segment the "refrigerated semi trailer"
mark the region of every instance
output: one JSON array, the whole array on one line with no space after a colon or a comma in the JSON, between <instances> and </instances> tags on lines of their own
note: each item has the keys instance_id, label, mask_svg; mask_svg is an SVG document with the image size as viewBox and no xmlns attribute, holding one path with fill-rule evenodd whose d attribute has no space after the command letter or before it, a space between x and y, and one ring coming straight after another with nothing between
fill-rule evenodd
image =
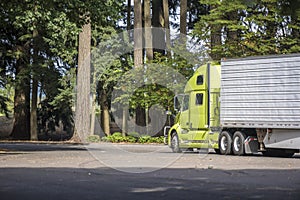
<instances>
[{"instance_id":1,"label":"refrigerated semi trailer","mask_svg":"<svg viewBox=\"0 0 300 200\"><path fill-rule=\"evenodd\" d=\"M199 67L194 74L188 81L185 87L183 94L176 95L174 99L174 107L178 112L175 123L172 127L167 127L165 132L166 142L174 152L180 152L187 149L215 149L216 153L240 155L249 154L260 152L264 154L274 156L291 156L299 152L300 146L300 54L291 54L289 55L279 55L222 60L220 66L212 63Z\"/></svg>"}]
</instances>

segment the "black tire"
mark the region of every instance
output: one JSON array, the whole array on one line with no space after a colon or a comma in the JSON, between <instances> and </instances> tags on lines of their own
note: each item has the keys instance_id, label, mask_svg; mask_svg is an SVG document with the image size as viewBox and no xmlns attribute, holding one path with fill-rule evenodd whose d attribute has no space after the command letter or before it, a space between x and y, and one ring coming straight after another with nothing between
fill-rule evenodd
<instances>
[{"instance_id":1,"label":"black tire","mask_svg":"<svg viewBox=\"0 0 300 200\"><path fill-rule=\"evenodd\" d=\"M232 134L226 131L225 131L221 132L221 133L219 137L219 148L220 154L225 155L233 154L232 153Z\"/></svg>"},{"instance_id":2,"label":"black tire","mask_svg":"<svg viewBox=\"0 0 300 200\"><path fill-rule=\"evenodd\" d=\"M244 143L246 138L245 134L239 131L236 131L233 136L232 150L234 155L238 155L240 156L245 154L245 148Z\"/></svg>"},{"instance_id":3,"label":"black tire","mask_svg":"<svg viewBox=\"0 0 300 200\"><path fill-rule=\"evenodd\" d=\"M180 153L181 151L181 150L179 146L179 139L177 133L173 133L172 135L171 142L171 148L174 153Z\"/></svg>"},{"instance_id":4,"label":"black tire","mask_svg":"<svg viewBox=\"0 0 300 200\"><path fill-rule=\"evenodd\" d=\"M280 157L289 158L293 156L295 152L294 151L290 151L279 149L266 149L266 151L262 152L264 156L273 157Z\"/></svg>"}]
</instances>

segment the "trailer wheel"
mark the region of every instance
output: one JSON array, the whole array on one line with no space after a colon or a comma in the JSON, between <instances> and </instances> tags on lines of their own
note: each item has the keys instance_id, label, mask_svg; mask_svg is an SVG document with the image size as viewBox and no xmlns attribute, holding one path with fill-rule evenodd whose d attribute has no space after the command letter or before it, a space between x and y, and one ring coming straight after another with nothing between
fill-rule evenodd
<instances>
[{"instance_id":1,"label":"trailer wheel","mask_svg":"<svg viewBox=\"0 0 300 200\"><path fill-rule=\"evenodd\" d=\"M232 148L234 156L235 155L244 155L245 153L245 149L244 144L245 138L246 140L245 134L239 131L236 131L233 136L233 143Z\"/></svg>"},{"instance_id":2,"label":"trailer wheel","mask_svg":"<svg viewBox=\"0 0 300 200\"><path fill-rule=\"evenodd\" d=\"M221 133L219 137L219 149L221 154L223 155L227 155L232 153L232 134L226 131L225 131L221 132Z\"/></svg>"},{"instance_id":3,"label":"trailer wheel","mask_svg":"<svg viewBox=\"0 0 300 200\"><path fill-rule=\"evenodd\" d=\"M172 135L171 142L171 148L174 153L180 153L181 151L181 149L179 147L179 141L177 133L173 133Z\"/></svg>"}]
</instances>

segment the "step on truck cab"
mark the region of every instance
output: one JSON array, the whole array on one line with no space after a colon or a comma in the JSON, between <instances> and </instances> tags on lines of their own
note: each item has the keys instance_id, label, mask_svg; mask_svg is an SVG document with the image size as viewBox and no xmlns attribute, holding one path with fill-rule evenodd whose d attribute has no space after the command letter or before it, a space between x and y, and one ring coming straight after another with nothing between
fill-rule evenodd
<instances>
[{"instance_id":1,"label":"step on truck cab","mask_svg":"<svg viewBox=\"0 0 300 200\"><path fill-rule=\"evenodd\" d=\"M178 112L176 119L175 124L165 132L166 142L174 152L179 152L186 149L194 149L213 148L217 153L241 155L261 152L266 155L275 156L291 156L295 153L299 152L300 146L300 54L292 54L290 55L281 55L224 60L221 63L221 65L209 64L199 67L187 83L183 94L177 95L174 99L174 104L175 108Z\"/></svg>"}]
</instances>

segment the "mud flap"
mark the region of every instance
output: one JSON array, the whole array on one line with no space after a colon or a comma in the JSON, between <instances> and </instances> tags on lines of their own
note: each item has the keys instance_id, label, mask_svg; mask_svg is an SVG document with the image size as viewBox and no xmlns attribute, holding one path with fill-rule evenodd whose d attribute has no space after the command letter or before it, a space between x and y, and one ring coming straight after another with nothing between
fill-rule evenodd
<instances>
[{"instance_id":1,"label":"mud flap","mask_svg":"<svg viewBox=\"0 0 300 200\"><path fill-rule=\"evenodd\" d=\"M245 153L247 154L251 154L256 153L258 152L259 142L258 144L258 139L256 137L252 136L248 136L245 140L244 147L245 145Z\"/></svg>"}]
</instances>

